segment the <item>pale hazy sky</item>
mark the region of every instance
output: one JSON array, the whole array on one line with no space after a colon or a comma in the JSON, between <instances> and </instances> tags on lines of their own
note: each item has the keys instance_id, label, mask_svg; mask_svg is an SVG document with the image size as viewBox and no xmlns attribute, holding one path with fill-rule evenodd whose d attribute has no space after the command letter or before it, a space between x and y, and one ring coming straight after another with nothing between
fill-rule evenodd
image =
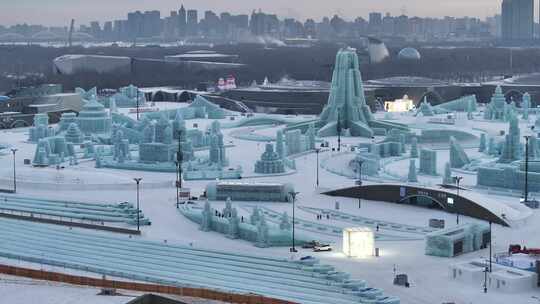
<instances>
[{"instance_id":1,"label":"pale hazy sky","mask_svg":"<svg viewBox=\"0 0 540 304\"><path fill-rule=\"evenodd\" d=\"M501 0L323 0L182 0L15 0L0 0L0 24L7 25L18 23L23 23L53 25L68 25L70 19L75 17L77 24L86 23L93 20L103 21L125 18L128 11L156 9L161 11L162 16L168 16L171 10L177 10L182 3L188 8L194 8L202 11L210 9L216 12L229 11L233 13L249 13L254 9L261 9L266 12L276 13L282 17L293 17L303 19L307 17L314 17L318 20L323 16L338 14L348 19L353 19L358 16L366 17L370 11L389 12L394 15L404 13L410 16L475 16L483 18L499 13Z\"/></svg>"}]
</instances>

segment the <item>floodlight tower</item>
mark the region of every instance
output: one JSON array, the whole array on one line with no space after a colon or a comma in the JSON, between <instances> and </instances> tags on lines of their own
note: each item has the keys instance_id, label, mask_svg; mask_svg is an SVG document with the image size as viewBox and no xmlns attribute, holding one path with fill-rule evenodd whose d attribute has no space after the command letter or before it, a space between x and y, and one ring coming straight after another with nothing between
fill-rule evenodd
<instances>
[{"instance_id":1,"label":"floodlight tower","mask_svg":"<svg viewBox=\"0 0 540 304\"><path fill-rule=\"evenodd\" d=\"M16 152L19 150L15 148L11 149L11 150L13 157L13 190L15 194L17 191L16 174Z\"/></svg>"},{"instance_id":2,"label":"floodlight tower","mask_svg":"<svg viewBox=\"0 0 540 304\"><path fill-rule=\"evenodd\" d=\"M292 200L293 205L292 220L292 248L290 248L290 252L297 252L297 250L295 247L295 206L296 196L300 193L298 192L290 191L289 194Z\"/></svg>"},{"instance_id":3,"label":"floodlight tower","mask_svg":"<svg viewBox=\"0 0 540 304\"><path fill-rule=\"evenodd\" d=\"M178 150L176 156L176 174L177 172L176 181L176 194L177 208L179 205L179 194L180 190L182 187L182 169L183 157L182 148L181 144L182 130L178 130Z\"/></svg>"}]
</instances>

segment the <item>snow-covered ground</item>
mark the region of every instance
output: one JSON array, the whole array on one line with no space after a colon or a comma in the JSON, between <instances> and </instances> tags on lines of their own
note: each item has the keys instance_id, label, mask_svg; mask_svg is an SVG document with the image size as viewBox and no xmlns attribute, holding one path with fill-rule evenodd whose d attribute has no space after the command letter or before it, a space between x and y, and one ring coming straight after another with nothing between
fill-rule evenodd
<instances>
[{"instance_id":1,"label":"snow-covered ground","mask_svg":"<svg viewBox=\"0 0 540 304\"><path fill-rule=\"evenodd\" d=\"M229 239L218 233L200 231L198 225L185 218L176 210L175 203L174 173L162 173L105 169L95 169L93 162L83 161L78 165L59 170L52 168L35 168L23 164L23 159L33 159L35 145L26 142L28 129L17 129L0 131L0 142L19 149L16 155L18 195L68 200L109 203L127 201L134 202L136 197L134 177L142 177L141 198L141 207L145 215L152 221L152 225L142 228L142 239L188 244L198 247L274 257L291 257L288 248L258 248L245 241ZM371 286L384 289L386 294L401 297L401 303L428 304L450 302L467 304L472 303L539 303L534 297L540 297L540 291L532 290L528 293L506 294L493 291L484 294L481 286L468 285L450 280L448 268L452 263L488 256L487 249L467 254L453 259L424 256L424 241L378 241L375 246L380 248L381 256L362 259L350 259L341 254L341 237L327 235L321 236L307 231L306 233L330 241L335 245L332 253L315 253L301 248L298 256L313 255L343 271L350 273L354 279L366 279ZM446 220L447 225L455 225L455 215L441 211L374 201L363 201L360 209L356 199L334 198L322 195L321 191L354 186L354 180L319 168L320 188L316 188L316 153L310 153L296 158L297 171L289 175L266 177L246 178L247 181L293 183L299 193L296 205L325 209L333 209L336 201L340 202L342 212L385 221L426 227L430 218L438 218ZM10 300L5 303L27 303L34 298L50 298L49 303L122 303L126 302L100 302L95 295L95 290L75 287L61 287L39 284L28 286L0 280L0 298ZM540 247L540 211L526 211L530 213L526 219L510 228L493 225L494 252L503 252L513 243L524 244L530 247ZM236 138L230 135L238 128L222 129L225 136L225 143L235 145L226 150L231 167L242 166L246 175L252 174L255 162L266 148L264 142L249 141ZM477 135L482 131L494 135L500 134L500 130L507 130L507 124L487 122L481 120L469 121L464 118L457 118L461 122L455 128ZM475 189L476 175L463 173L462 185L481 197L515 207L520 197L493 195L484 190ZM0 155L0 188L12 188L12 154ZM274 211L292 213L292 205L284 203L233 202L242 216L248 216L248 206L260 204ZM439 177L419 176L420 184L433 185L441 182L444 166L449 157L448 148L437 149ZM409 158L386 163L384 169L394 175L407 177ZM419 129L428 127L426 118L409 115L394 115L394 120ZM334 166L346 168L350 155L328 151L320 153L320 160L331 159ZM392 284L394 269L410 276L411 288L396 287ZM208 181L184 181L184 186L191 188L193 195L202 194ZM255 133L272 137L279 127L270 126L264 129L254 128ZM314 214L298 209L295 214L302 220L317 221ZM342 227L355 225L335 219L325 219L320 223ZM186 121L189 129L196 123L203 130L211 121L198 119ZM356 144L366 139L345 137L341 141L346 144ZM465 150L472 159L483 157L472 147ZM478 220L461 216L461 222L478 222ZM337 138L328 138L332 146L336 146ZM522 132L529 128L527 123L521 123ZM224 206L224 202L215 202L214 207ZM157 105L163 109L174 105Z\"/></svg>"}]
</instances>

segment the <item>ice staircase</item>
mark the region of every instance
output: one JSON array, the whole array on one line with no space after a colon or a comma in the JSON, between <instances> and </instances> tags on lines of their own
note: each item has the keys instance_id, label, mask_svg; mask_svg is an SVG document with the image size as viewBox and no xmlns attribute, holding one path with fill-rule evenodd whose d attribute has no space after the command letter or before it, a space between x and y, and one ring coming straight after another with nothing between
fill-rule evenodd
<instances>
[{"instance_id":1,"label":"ice staircase","mask_svg":"<svg viewBox=\"0 0 540 304\"><path fill-rule=\"evenodd\" d=\"M350 280L346 273L336 271L332 266L319 264L317 259L311 258L301 261L289 261L282 259L198 249L190 247L137 239L120 238L103 234L88 233L56 226L0 218L0 256L9 258L79 270L134 280L177 286L207 288L240 293L253 293L300 303L316 304L337 303L399 304L399 298L383 296L382 290L367 287L364 280Z\"/></svg>"}]
</instances>

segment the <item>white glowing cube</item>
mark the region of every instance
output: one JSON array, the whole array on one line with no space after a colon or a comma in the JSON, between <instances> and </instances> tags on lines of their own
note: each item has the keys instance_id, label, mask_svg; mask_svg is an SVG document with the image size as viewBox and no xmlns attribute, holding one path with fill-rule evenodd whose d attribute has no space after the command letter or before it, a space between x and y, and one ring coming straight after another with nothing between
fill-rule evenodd
<instances>
[{"instance_id":1,"label":"white glowing cube","mask_svg":"<svg viewBox=\"0 0 540 304\"><path fill-rule=\"evenodd\" d=\"M374 232L370 228L362 227L356 228L345 228L343 231L343 242L342 246L344 254L350 257L363 257L372 256L374 251Z\"/></svg>"}]
</instances>

